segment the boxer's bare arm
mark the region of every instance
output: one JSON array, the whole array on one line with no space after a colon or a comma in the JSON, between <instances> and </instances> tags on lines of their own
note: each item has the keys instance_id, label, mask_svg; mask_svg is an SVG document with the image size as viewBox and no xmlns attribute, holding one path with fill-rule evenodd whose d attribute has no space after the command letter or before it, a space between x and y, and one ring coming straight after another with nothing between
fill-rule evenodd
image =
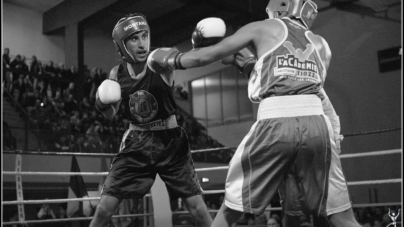
<instances>
[{"instance_id":1,"label":"boxer's bare arm","mask_svg":"<svg viewBox=\"0 0 404 227\"><path fill-rule=\"evenodd\" d=\"M250 45L254 47L257 58L270 49L276 44L280 37L283 37L284 33L283 27L278 20L267 20L265 21L253 22L242 27L234 34L226 38L215 45L194 50L186 53L181 56L181 65L186 68L198 67L207 65L231 55L239 51L243 48Z\"/></svg>"}]
</instances>

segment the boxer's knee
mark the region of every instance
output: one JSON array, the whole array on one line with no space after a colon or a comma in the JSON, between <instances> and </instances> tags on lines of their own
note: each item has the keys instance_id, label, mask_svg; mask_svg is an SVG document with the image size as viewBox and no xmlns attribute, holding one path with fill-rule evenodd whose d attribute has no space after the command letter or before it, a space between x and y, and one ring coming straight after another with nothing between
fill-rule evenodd
<instances>
[{"instance_id":1,"label":"boxer's knee","mask_svg":"<svg viewBox=\"0 0 404 227\"><path fill-rule=\"evenodd\" d=\"M361 225L357 222L353 213L352 208L351 208L347 210L336 214L334 214L329 217L330 223L331 221L332 226L337 227L361 227Z\"/></svg>"}]
</instances>

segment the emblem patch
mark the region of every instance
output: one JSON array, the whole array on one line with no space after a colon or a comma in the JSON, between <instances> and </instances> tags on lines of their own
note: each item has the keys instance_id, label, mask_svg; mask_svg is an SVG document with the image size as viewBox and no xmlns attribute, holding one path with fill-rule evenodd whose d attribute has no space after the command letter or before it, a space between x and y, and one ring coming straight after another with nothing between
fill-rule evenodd
<instances>
[{"instance_id":1,"label":"emblem patch","mask_svg":"<svg viewBox=\"0 0 404 227\"><path fill-rule=\"evenodd\" d=\"M154 118L158 111L158 104L154 96L148 92L144 90L140 90L130 95L129 106L131 114L140 122L142 123L146 123L150 121L150 120Z\"/></svg>"}]
</instances>

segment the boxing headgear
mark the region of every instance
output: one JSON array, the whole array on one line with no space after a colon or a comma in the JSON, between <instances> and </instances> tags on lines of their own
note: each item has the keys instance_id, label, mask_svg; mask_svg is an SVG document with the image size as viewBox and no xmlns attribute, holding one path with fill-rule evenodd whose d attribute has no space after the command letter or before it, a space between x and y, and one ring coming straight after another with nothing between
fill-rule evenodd
<instances>
[{"instance_id":1,"label":"boxing headgear","mask_svg":"<svg viewBox=\"0 0 404 227\"><path fill-rule=\"evenodd\" d=\"M313 1L309 0L270 0L267 6L266 11L270 19L271 18L279 18L283 12L287 14L282 16L293 18L300 19L306 28L310 28L314 21L318 13L317 9L317 5Z\"/></svg>"},{"instance_id":2,"label":"boxing headgear","mask_svg":"<svg viewBox=\"0 0 404 227\"><path fill-rule=\"evenodd\" d=\"M145 17L140 14L133 14L123 18L118 21L113 30L112 35L113 40L119 53L122 58L121 59L127 62L131 63L135 63L135 59L133 57L128 51L125 44L125 39L131 35L136 32L143 31L147 31L150 33L150 29ZM148 52L150 49L150 34L149 35L149 40L147 48Z\"/></svg>"}]
</instances>

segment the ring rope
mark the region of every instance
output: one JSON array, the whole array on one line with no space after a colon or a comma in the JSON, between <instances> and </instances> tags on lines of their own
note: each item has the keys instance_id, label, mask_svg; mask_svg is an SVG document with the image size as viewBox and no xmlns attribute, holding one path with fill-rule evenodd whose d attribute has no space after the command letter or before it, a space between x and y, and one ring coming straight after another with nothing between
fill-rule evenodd
<instances>
[{"instance_id":1,"label":"ring rope","mask_svg":"<svg viewBox=\"0 0 404 227\"><path fill-rule=\"evenodd\" d=\"M15 225L19 224L21 225L39 223L43 223L62 222L81 221L91 220L94 217L74 217L70 218L56 219L34 220L21 221L5 222L1 223L4 225ZM130 218L141 217L152 216L155 214L153 213L146 213L144 214L135 214L119 215L115 215L110 218Z\"/></svg>"},{"instance_id":2,"label":"ring rope","mask_svg":"<svg viewBox=\"0 0 404 227\"><path fill-rule=\"evenodd\" d=\"M13 171L3 171L2 173L5 175L60 175L71 176L75 175L90 176L107 176L109 172L43 172L23 171L19 172ZM399 149L391 149L393 150L377 151L367 152L352 154L344 154L340 155L340 159L347 158L359 157L372 156L384 155L393 154L401 154L403 150ZM197 168L196 167L196 171L200 171L200 172L204 171L219 170L225 170L229 168L228 166L219 166L219 167Z\"/></svg>"},{"instance_id":3,"label":"ring rope","mask_svg":"<svg viewBox=\"0 0 404 227\"><path fill-rule=\"evenodd\" d=\"M4 201L3 200L2 205L9 205L28 204L34 204L53 203L61 203L72 202L89 201L100 200L100 197L86 197L84 198L75 198L59 199L55 199L37 200L25 200L21 201L17 200L11 201ZM145 197L151 197L151 194L146 194Z\"/></svg>"},{"instance_id":4,"label":"ring rope","mask_svg":"<svg viewBox=\"0 0 404 227\"><path fill-rule=\"evenodd\" d=\"M349 186L358 185L363 185L376 184L380 184L397 183L401 183L402 181L402 179L400 178L396 179L392 179L376 180L361 181L351 182L347 182L348 187Z\"/></svg>"},{"instance_id":5,"label":"ring rope","mask_svg":"<svg viewBox=\"0 0 404 227\"><path fill-rule=\"evenodd\" d=\"M362 135L372 134L386 132L401 130L401 127L397 127L395 128L389 128L376 130L368 131L364 131L360 132L352 133L343 134L344 137L348 137Z\"/></svg>"},{"instance_id":6,"label":"ring rope","mask_svg":"<svg viewBox=\"0 0 404 227\"><path fill-rule=\"evenodd\" d=\"M393 150L377 151L365 152L361 153L347 154L342 154L338 156L342 159L343 158L361 157L368 156L375 156L380 155L395 154L402 153L402 149L391 149Z\"/></svg>"},{"instance_id":7,"label":"ring rope","mask_svg":"<svg viewBox=\"0 0 404 227\"><path fill-rule=\"evenodd\" d=\"M3 174L6 175L48 175L67 176L73 176L77 175L88 176L107 176L108 174L108 172L41 172L23 171L19 172L13 171L3 171Z\"/></svg>"},{"instance_id":8,"label":"ring rope","mask_svg":"<svg viewBox=\"0 0 404 227\"><path fill-rule=\"evenodd\" d=\"M61 203L77 201L87 201L98 200L101 198L99 197L88 197L84 198L80 198L58 199L37 200L11 201L3 201L2 204L5 205L9 205L28 204L33 204L54 203ZM377 180L365 181L347 182L348 187L349 186L359 185L380 184L397 183L401 183L403 179L387 179L383 180ZM218 190L206 190L202 193L204 194L214 194L225 193L225 189L222 189ZM145 195L148 196L152 196L149 194Z\"/></svg>"},{"instance_id":9,"label":"ring rope","mask_svg":"<svg viewBox=\"0 0 404 227\"><path fill-rule=\"evenodd\" d=\"M59 152L37 151L32 151L10 150L4 150L3 153L6 154L13 154L34 155L51 155L72 156L82 156L103 157L113 157L117 154L94 153L86 153L64 152ZM393 149L391 150L366 152L354 154L346 154L340 155L340 158L351 157L356 157L369 156L378 155L389 154L402 153L402 149ZM192 150L191 153L198 153L214 151L235 149L238 147L221 147L219 148L213 148L196 150Z\"/></svg>"}]
</instances>

